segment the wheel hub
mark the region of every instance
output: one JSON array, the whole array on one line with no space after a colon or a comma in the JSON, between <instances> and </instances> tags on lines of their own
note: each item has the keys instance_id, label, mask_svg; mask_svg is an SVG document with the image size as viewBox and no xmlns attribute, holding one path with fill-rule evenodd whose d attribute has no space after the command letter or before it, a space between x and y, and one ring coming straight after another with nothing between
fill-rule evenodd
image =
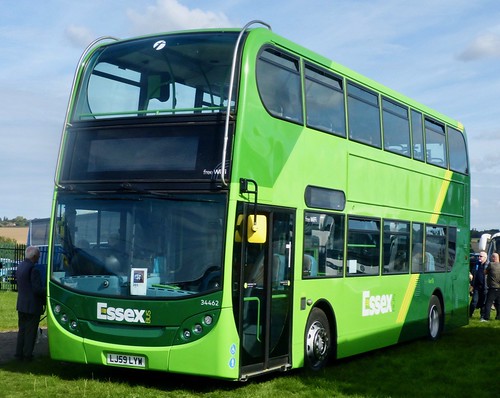
<instances>
[{"instance_id":1,"label":"wheel hub","mask_svg":"<svg viewBox=\"0 0 500 398\"><path fill-rule=\"evenodd\" d=\"M313 361L320 361L325 359L328 350L329 342L328 334L323 326L320 322L316 321L311 326L308 333L307 340L307 354L309 358Z\"/></svg>"}]
</instances>

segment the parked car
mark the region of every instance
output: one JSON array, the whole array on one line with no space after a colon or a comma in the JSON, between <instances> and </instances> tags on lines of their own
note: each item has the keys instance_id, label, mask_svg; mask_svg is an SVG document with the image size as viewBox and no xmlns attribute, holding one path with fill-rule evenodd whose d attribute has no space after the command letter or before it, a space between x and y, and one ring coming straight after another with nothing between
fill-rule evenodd
<instances>
[{"instance_id":1,"label":"parked car","mask_svg":"<svg viewBox=\"0 0 500 398\"><path fill-rule=\"evenodd\" d=\"M0 269L0 281L6 283L10 283L11 285L15 285L17 284L16 273L16 268L4 268Z\"/></svg>"}]
</instances>

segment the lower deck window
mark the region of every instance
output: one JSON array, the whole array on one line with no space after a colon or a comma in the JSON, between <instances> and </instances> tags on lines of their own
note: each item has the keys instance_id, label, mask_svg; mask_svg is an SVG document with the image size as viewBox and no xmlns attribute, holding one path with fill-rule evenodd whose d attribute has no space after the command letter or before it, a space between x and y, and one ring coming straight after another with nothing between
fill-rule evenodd
<instances>
[{"instance_id":1,"label":"lower deck window","mask_svg":"<svg viewBox=\"0 0 500 398\"><path fill-rule=\"evenodd\" d=\"M378 220L350 217L348 223L347 258L347 269L346 273L348 276L357 275L378 275L380 267L380 221Z\"/></svg>"},{"instance_id":2,"label":"lower deck window","mask_svg":"<svg viewBox=\"0 0 500 398\"><path fill-rule=\"evenodd\" d=\"M339 214L333 215L324 213L306 212L304 223L304 241L303 274L303 278L332 277L343 276L344 240L344 216Z\"/></svg>"}]
</instances>

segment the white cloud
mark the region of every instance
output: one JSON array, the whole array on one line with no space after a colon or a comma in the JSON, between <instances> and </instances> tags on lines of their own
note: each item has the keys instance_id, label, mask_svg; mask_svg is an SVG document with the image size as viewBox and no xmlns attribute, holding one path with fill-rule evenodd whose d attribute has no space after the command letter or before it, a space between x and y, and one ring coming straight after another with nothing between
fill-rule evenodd
<instances>
[{"instance_id":1,"label":"white cloud","mask_svg":"<svg viewBox=\"0 0 500 398\"><path fill-rule=\"evenodd\" d=\"M463 52L459 55L458 59L465 61L473 61L485 58L496 58L500 57L500 34L489 32L480 35L475 38Z\"/></svg>"},{"instance_id":2,"label":"white cloud","mask_svg":"<svg viewBox=\"0 0 500 398\"><path fill-rule=\"evenodd\" d=\"M206 11L199 8L190 9L182 4L177 0L157 0L156 4L146 7L145 11L141 12L131 9L127 10L127 15L133 24L133 29L136 34L143 34L185 29L221 27L227 27L232 25L226 15L221 12Z\"/></svg>"},{"instance_id":3,"label":"white cloud","mask_svg":"<svg viewBox=\"0 0 500 398\"><path fill-rule=\"evenodd\" d=\"M96 38L95 36L88 28L81 26L70 24L65 30L65 34L69 41L75 45L80 48L85 47L90 43Z\"/></svg>"}]
</instances>

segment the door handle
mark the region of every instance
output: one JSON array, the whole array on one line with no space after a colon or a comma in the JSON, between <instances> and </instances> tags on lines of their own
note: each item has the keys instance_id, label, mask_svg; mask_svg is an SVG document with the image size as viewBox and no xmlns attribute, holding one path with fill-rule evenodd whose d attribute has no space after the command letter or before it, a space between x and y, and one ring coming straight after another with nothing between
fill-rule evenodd
<instances>
[{"instance_id":1,"label":"door handle","mask_svg":"<svg viewBox=\"0 0 500 398\"><path fill-rule=\"evenodd\" d=\"M285 246L286 250L287 250L288 258L288 268L291 268L291 252L292 244L291 242L287 242Z\"/></svg>"}]
</instances>

